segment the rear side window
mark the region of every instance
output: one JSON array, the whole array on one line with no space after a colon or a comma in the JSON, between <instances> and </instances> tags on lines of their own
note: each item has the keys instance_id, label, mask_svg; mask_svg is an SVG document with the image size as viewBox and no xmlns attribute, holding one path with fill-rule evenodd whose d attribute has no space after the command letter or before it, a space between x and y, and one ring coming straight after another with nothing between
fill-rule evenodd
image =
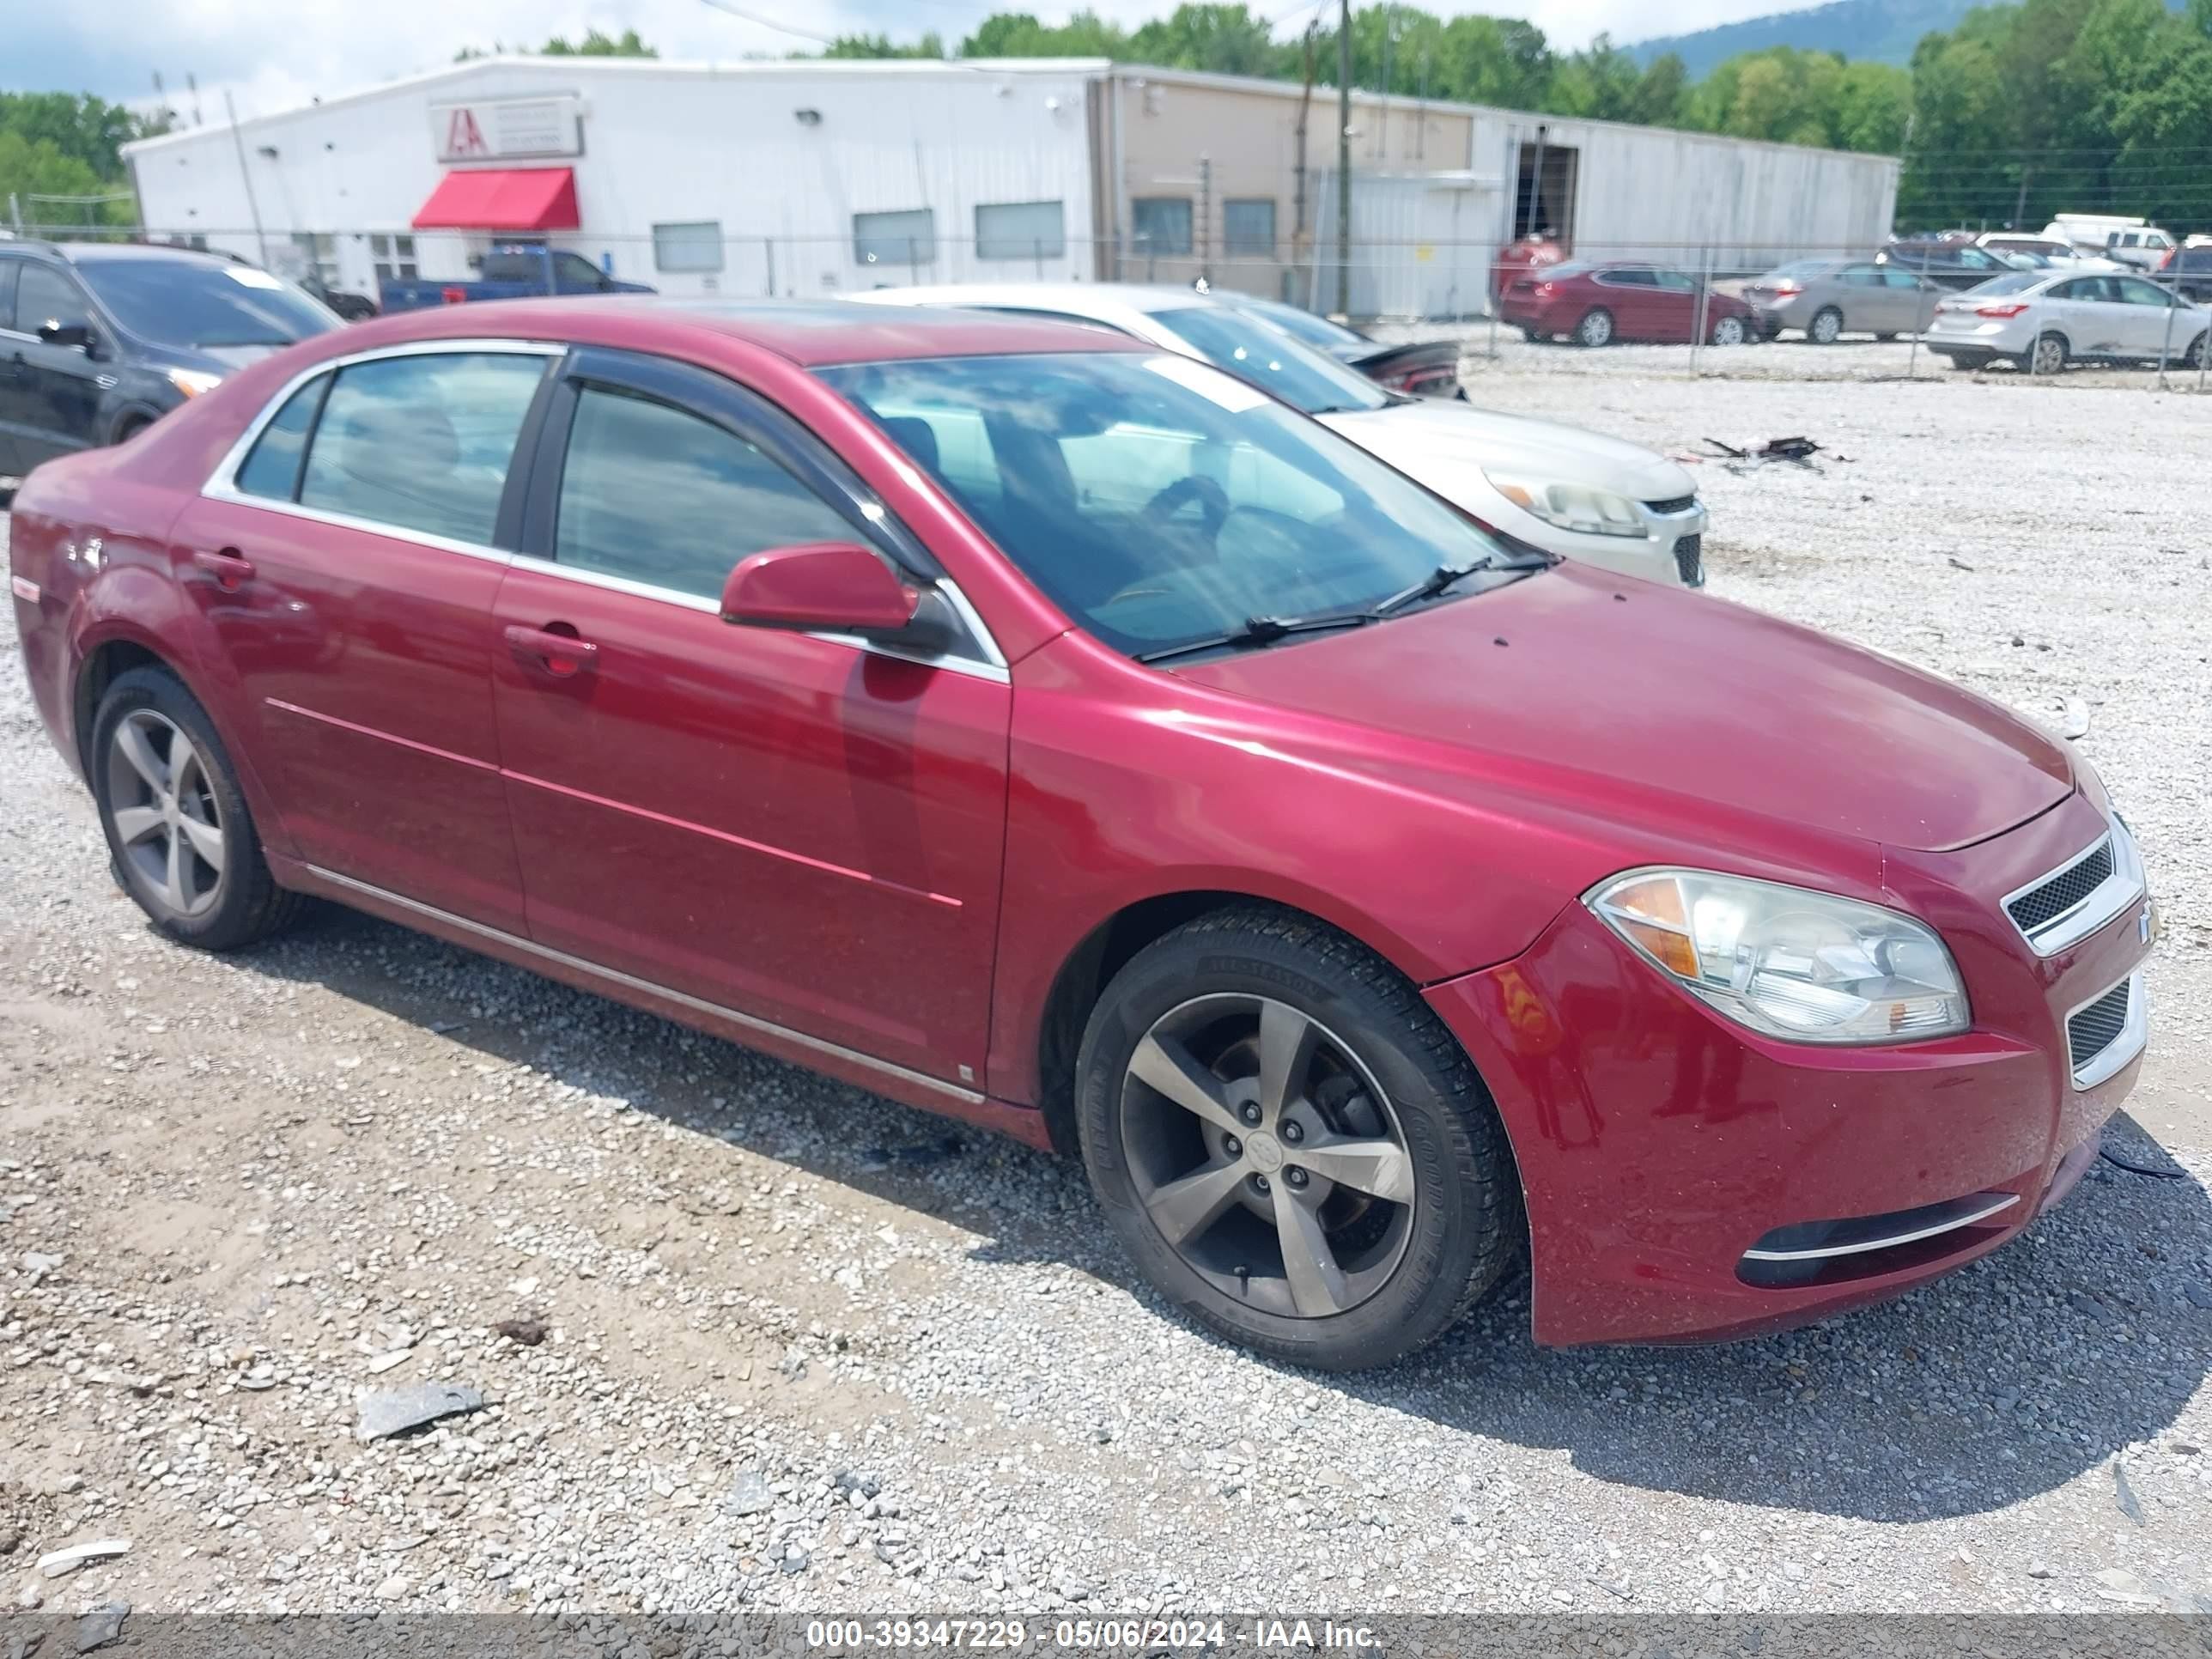
<instances>
[{"instance_id":1,"label":"rear side window","mask_svg":"<svg viewBox=\"0 0 2212 1659\"><path fill-rule=\"evenodd\" d=\"M13 328L15 292L17 271L22 263L17 260L0 258L0 329Z\"/></svg>"},{"instance_id":2,"label":"rear side window","mask_svg":"<svg viewBox=\"0 0 2212 1659\"><path fill-rule=\"evenodd\" d=\"M545 370L545 357L500 352L400 356L356 364L338 371L316 426L297 496L301 505L473 544L489 544L520 428Z\"/></svg>"},{"instance_id":3,"label":"rear side window","mask_svg":"<svg viewBox=\"0 0 2212 1659\"><path fill-rule=\"evenodd\" d=\"M768 549L814 542L856 542L859 535L842 515L764 452L724 428L671 405L595 386L586 386L579 397L569 437L557 507L555 556L558 563L701 598L718 599L728 574L743 558Z\"/></svg>"},{"instance_id":4,"label":"rear side window","mask_svg":"<svg viewBox=\"0 0 2212 1659\"><path fill-rule=\"evenodd\" d=\"M88 304L74 283L58 272L35 264L24 264L19 281L16 303L17 331L33 335L48 324L82 325L89 321Z\"/></svg>"},{"instance_id":5,"label":"rear side window","mask_svg":"<svg viewBox=\"0 0 2212 1659\"><path fill-rule=\"evenodd\" d=\"M236 476L235 487L245 494L288 501L296 499L307 436L330 381L329 375L320 375L295 392L267 424Z\"/></svg>"}]
</instances>

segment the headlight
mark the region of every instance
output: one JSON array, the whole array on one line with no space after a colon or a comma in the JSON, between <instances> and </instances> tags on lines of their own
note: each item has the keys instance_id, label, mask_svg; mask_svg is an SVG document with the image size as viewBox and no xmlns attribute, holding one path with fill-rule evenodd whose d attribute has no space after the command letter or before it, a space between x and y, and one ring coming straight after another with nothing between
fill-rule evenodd
<instances>
[{"instance_id":1,"label":"headlight","mask_svg":"<svg viewBox=\"0 0 2212 1659\"><path fill-rule=\"evenodd\" d=\"M1598 535L1644 538L1649 532L1634 501L1612 492L1565 482L1542 483L1486 471L1485 475L1503 495L1542 520L1561 529Z\"/></svg>"},{"instance_id":2,"label":"headlight","mask_svg":"<svg viewBox=\"0 0 2212 1659\"><path fill-rule=\"evenodd\" d=\"M167 370L167 377L172 385L188 399L210 390L221 383L222 376L215 373L182 369Z\"/></svg>"},{"instance_id":3,"label":"headlight","mask_svg":"<svg viewBox=\"0 0 2212 1659\"><path fill-rule=\"evenodd\" d=\"M1755 1031L1795 1042L1862 1043L1917 1040L1961 1032L1970 1024L1966 995L1947 949L1934 931L1908 917L1881 908L1778 884L1687 870L1638 871L1613 879L1585 896L1590 909L1646 959L1725 1017Z\"/></svg>"}]
</instances>

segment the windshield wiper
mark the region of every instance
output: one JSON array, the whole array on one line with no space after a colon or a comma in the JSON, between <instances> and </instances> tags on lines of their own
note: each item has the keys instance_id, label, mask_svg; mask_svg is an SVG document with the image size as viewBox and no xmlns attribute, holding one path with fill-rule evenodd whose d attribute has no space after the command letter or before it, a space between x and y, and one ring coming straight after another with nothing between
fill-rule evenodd
<instances>
[{"instance_id":1,"label":"windshield wiper","mask_svg":"<svg viewBox=\"0 0 2212 1659\"><path fill-rule=\"evenodd\" d=\"M1323 613L1303 617L1250 617L1239 627L1216 635L1135 655L1134 660L1148 665L1217 649L1236 650L1264 647L1291 635L1363 625L1376 618L1373 611Z\"/></svg>"},{"instance_id":2,"label":"windshield wiper","mask_svg":"<svg viewBox=\"0 0 2212 1659\"><path fill-rule=\"evenodd\" d=\"M1461 565L1442 564L1420 580L1379 601L1370 609L1370 615L1377 618L1387 617L1412 605L1442 594L1464 578L1497 567L1498 562L1493 555Z\"/></svg>"}]
</instances>

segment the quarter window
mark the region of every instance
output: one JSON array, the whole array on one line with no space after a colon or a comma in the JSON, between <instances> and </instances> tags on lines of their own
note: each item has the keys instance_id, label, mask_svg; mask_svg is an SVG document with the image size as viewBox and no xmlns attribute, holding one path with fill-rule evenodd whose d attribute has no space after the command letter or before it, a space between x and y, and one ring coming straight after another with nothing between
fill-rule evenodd
<instances>
[{"instance_id":1,"label":"quarter window","mask_svg":"<svg viewBox=\"0 0 2212 1659\"><path fill-rule=\"evenodd\" d=\"M477 544L489 544L520 428L545 369L546 358L531 354L457 353L387 356L339 370L315 431L300 485L301 505Z\"/></svg>"},{"instance_id":2,"label":"quarter window","mask_svg":"<svg viewBox=\"0 0 2212 1659\"><path fill-rule=\"evenodd\" d=\"M296 499L306 443L317 411L331 381L323 374L296 391L264 428L235 477L236 489L249 495L287 501Z\"/></svg>"},{"instance_id":3,"label":"quarter window","mask_svg":"<svg viewBox=\"0 0 2212 1659\"><path fill-rule=\"evenodd\" d=\"M571 429L558 501L555 552L559 563L704 599L718 599L730 571L744 557L767 549L815 542L854 542L857 535L844 518L763 451L720 427L666 404L592 386L580 392Z\"/></svg>"}]
</instances>

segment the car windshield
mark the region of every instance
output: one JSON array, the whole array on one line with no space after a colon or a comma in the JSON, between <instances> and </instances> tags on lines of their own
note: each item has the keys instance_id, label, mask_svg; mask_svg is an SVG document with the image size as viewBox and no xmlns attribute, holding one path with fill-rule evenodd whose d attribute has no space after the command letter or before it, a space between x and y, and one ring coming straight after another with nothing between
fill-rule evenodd
<instances>
[{"instance_id":1,"label":"car windshield","mask_svg":"<svg viewBox=\"0 0 2212 1659\"><path fill-rule=\"evenodd\" d=\"M819 376L860 408L944 487L1020 569L1092 635L1131 655L1152 655L1243 630L1254 618L1295 618L1362 611L1449 567L1469 567L1503 550L1473 523L1349 441L1216 369L1176 355L1113 352L918 360L820 368Z\"/></svg>"},{"instance_id":2,"label":"car windshield","mask_svg":"<svg viewBox=\"0 0 2212 1659\"><path fill-rule=\"evenodd\" d=\"M1334 355L1350 352L1364 355L1378 349L1375 343L1348 329L1295 306L1279 301L1249 301L1237 302L1296 339Z\"/></svg>"},{"instance_id":3,"label":"car windshield","mask_svg":"<svg viewBox=\"0 0 2212 1659\"><path fill-rule=\"evenodd\" d=\"M1382 409L1394 400L1364 376L1287 337L1283 331L1223 305L1197 305L1150 312L1146 315L1217 367L1261 387L1310 415Z\"/></svg>"},{"instance_id":4,"label":"car windshield","mask_svg":"<svg viewBox=\"0 0 2212 1659\"><path fill-rule=\"evenodd\" d=\"M171 259L131 258L82 260L78 273L128 332L149 342L188 349L285 345L342 325L336 314L295 287L255 267Z\"/></svg>"}]
</instances>

